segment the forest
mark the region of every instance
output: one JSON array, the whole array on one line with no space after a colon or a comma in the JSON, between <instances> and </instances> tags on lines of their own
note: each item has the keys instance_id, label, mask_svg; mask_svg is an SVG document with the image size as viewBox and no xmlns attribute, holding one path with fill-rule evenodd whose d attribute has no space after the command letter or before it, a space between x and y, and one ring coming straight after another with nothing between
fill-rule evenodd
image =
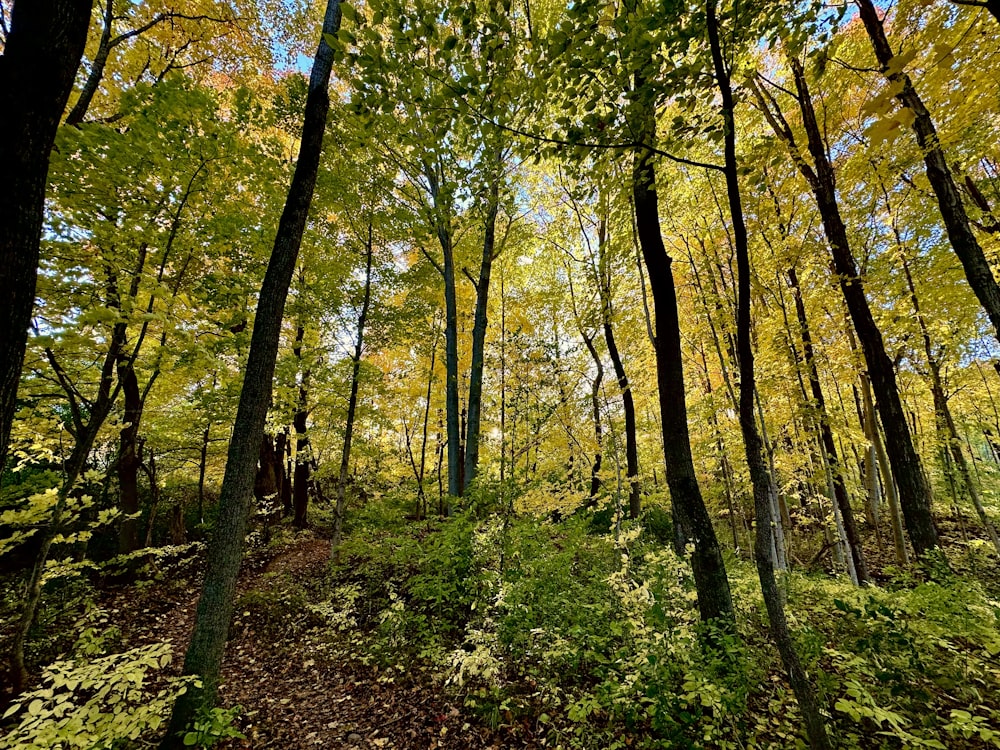
<instances>
[{"instance_id":1,"label":"forest","mask_svg":"<svg viewBox=\"0 0 1000 750\"><path fill-rule=\"evenodd\" d=\"M0 748L556 748L580 750L699 748L1000 748L1000 3L996 0L442 0L1 0L0 5L0 543Z\"/></svg>"}]
</instances>

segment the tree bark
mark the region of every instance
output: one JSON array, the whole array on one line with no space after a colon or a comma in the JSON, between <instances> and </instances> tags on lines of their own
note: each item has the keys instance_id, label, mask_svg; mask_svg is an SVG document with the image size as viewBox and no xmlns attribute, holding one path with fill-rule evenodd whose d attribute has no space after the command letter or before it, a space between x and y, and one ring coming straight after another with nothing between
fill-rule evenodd
<instances>
[{"instance_id":1,"label":"tree bark","mask_svg":"<svg viewBox=\"0 0 1000 750\"><path fill-rule=\"evenodd\" d=\"M352 374L341 462L339 472L334 520L334 527L331 547L333 559L339 563L339 552L345 508L346 489L358 397L360 369L363 349L365 327L371 300L373 249L373 229L369 221L366 248L366 262L365 281L362 305L359 315L355 348L352 358Z\"/></svg>"},{"instance_id":2,"label":"tree bark","mask_svg":"<svg viewBox=\"0 0 1000 750\"><path fill-rule=\"evenodd\" d=\"M839 509L858 582L862 584L870 582L868 571L848 493L827 412L825 398L821 384L807 315L795 267L791 266L788 271L788 279L794 301L803 349L803 357L807 372L812 399L813 420L819 430L827 464L832 476L833 500Z\"/></svg>"},{"instance_id":3,"label":"tree bark","mask_svg":"<svg viewBox=\"0 0 1000 750\"><path fill-rule=\"evenodd\" d=\"M851 249L846 228L840 213L835 184L835 175L827 154L801 63L790 55L788 59L795 80L797 99L802 116L812 165L799 152L791 130L776 106L765 101L760 87L755 88L759 102L774 131L784 142L794 162L809 184L816 200L840 285L855 329L858 335L876 398L876 403L886 435L887 450L894 478L899 489L903 516L911 542L918 557L937 547L938 541L930 510L930 494L912 440L899 395L893 365L886 353L881 333L875 323Z\"/></svg>"},{"instance_id":4,"label":"tree bark","mask_svg":"<svg viewBox=\"0 0 1000 750\"><path fill-rule=\"evenodd\" d=\"M16 0L12 7L10 27L0 61L0 173L0 286L8 296L0 309L0 468L6 456L11 427L16 409L18 387L35 294L49 159L59 122L65 108L85 46L93 2L89 0Z\"/></svg>"},{"instance_id":5,"label":"tree bark","mask_svg":"<svg viewBox=\"0 0 1000 750\"><path fill-rule=\"evenodd\" d=\"M472 483L478 470L485 341L488 323L488 297L492 265L496 255L496 223L499 206L499 165L494 165L497 173L490 182L487 210L484 225L484 237L479 278L476 284L476 304L473 331L464 463L462 494Z\"/></svg>"},{"instance_id":6,"label":"tree bark","mask_svg":"<svg viewBox=\"0 0 1000 750\"><path fill-rule=\"evenodd\" d=\"M728 68L723 57L716 14L716 0L708 0L706 4L707 31L717 85L720 96L720 110L723 121L724 149L724 169L737 263L737 349L740 378L739 419L753 490L756 521L755 559L772 635L788 675L789 681L805 721L810 747L816 750L832 748L814 689L802 665L789 632L782 599L775 576L771 551L771 504L772 482L764 459L763 448L755 417L755 377L750 315L751 289L749 246L740 193L736 152L735 107Z\"/></svg>"},{"instance_id":7,"label":"tree bark","mask_svg":"<svg viewBox=\"0 0 1000 750\"><path fill-rule=\"evenodd\" d=\"M698 598L699 611L703 620L717 620L723 628L734 628L735 622L730 587L719 543L699 487L693 463L687 419L678 309L670 258L664 245L660 224L653 154L649 147L655 143L656 123L650 89L642 72L638 70L634 77L634 95L642 106L632 126L639 142L645 144L634 153L632 189L637 232L649 278L655 318L655 353L665 468L677 531L695 547L691 560ZM646 59L644 68L652 63Z\"/></svg>"},{"instance_id":8,"label":"tree bark","mask_svg":"<svg viewBox=\"0 0 1000 750\"><path fill-rule=\"evenodd\" d=\"M930 114L906 73L892 64L894 56L883 25L872 0L857 0L861 18L882 71L888 81L899 89L896 98L901 106L910 110L914 116L912 127L923 157L927 176L936 197L950 243L961 263L970 286L985 310L993 326L995 335L1000 339L1000 290L991 268L975 236L958 188L950 169ZM997 4L994 0L992 12Z\"/></svg>"},{"instance_id":9,"label":"tree bark","mask_svg":"<svg viewBox=\"0 0 1000 750\"><path fill-rule=\"evenodd\" d=\"M251 343L218 508L218 515L207 553L207 565L202 594L199 600L191 643L185 657L184 674L200 676L202 688L191 687L176 703L162 748L181 750L182 734L200 708L213 705L216 696L223 654L235 602L236 584L248 527L255 465L271 398L273 377L284 309L315 187L329 107L328 89L334 53L324 36L337 34L341 21L340 0L328 0L320 39L310 76L298 159L259 296Z\"/></svg>"},{"instance_id":10,"label":"tree bark","mask_svg":"<svg viewBox=\"0 0 1000 750\"><path fill-rule=\"evenodd\" d=\"M307 428L310 369L302 366L302 345L304 337L304 326L300 323L297 327L293 352L299 362L300 376L296 410L293 417L293 425L296 435L296 447L292 501L293 511L293 525L297 528L305 528L307 521L309 490L311 479L311 448Z\"/></svg>"}]
</instances>

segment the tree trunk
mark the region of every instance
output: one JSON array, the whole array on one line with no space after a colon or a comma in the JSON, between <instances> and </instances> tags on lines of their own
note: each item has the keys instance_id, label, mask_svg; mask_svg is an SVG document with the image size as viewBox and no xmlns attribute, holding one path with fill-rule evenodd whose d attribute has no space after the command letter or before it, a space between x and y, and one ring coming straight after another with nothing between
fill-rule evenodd
<instances>
[{"instance_id":1,"label":"tree trunk","mask_svg":"<svg viewBox=\"0 0 1000 750\"><path fill-rule=\"evenodd\" d=\"M446 412L448 479L448 496L460 497L462 493L462 474L463 470L461 437L459 386L458 322L450 196L442 195L440 167L439 163L426 166L425 173L431 193L434 228L442 250L442 263L436 266L442 275L445 288L445 320Z\"/></svg>"},{"instance_id":2,"label":"tree trunk","mask_svg":"<svg viewBox=\"0 0 1000 750\"><path fill-rule=\"evenodd\" d=\"M818 427L827 465L831 474L833 495L832 500L839 510L858 582L867 584L870 580L853 511L847 491L841 466L827 412L825 399L821 384L806 311L795 267L791 266L788 271L788 279L794 301L812 401L813 421Z\"/></svg>"},{"instance_id":3,"label":"tree trunk","mask_svg":"<svg viewBox=\"0 0 1000 750\"><path fill-rule=\"evenodd\" d=\"M357 334L352 361L352 373L342 455L339 473L335 507L334 526L331 548L334 561L339 563L339 553L344 515L347 481L358 395L360 370L363 347L365 326L370 307L371 297L373 250L373 234L372 225L369 220L366 248L366 263L365 282L362 305L358 320Z\"/></svg>"},{"instance_id":4,"label":"tree trunk","mask_svg":"<svg viewBox=\"0 0 1000 750\"><path fill-rule=\"evenodd\" d=\"M302 344L304 336L304 326L300 323L297 327L293 352L299 362L300 376L296 410L293 417L293 425L296 435L296 446L292 502L293 510L293 525L297 528L305 528L307 521L309 490L311 479L311 448L307 428L308 412L308 400L310 369L302 366Z\"/></svg>"},{"instance_id":5,"label":"tree trunk","mask_svg":"<svg viewBox=\"0 0 1000 750\"><path fill-rule=\"evenodd\" d=\"M810 185L817 203L843 294L862 348L876 398L876 403L886 435L886 445L893 475L900 492L902 512L910 538L918 558L938 546L938 540L930 510L930 494L911 437L899 395L893 365L886 353L881 333L875 322L851 251L846 228L841 216L836 195L834 171L829 161L801 63L794 56L789 57L813 166L809 165L799 151L791 131L777 107L764 101L760 87L756 91L765 114L776 133L785 143L796 165Z\"/></svg>"},{"instance_id":6,"label":"tree trunk","mask_svg":"<svg viewBox=\"0 0 1000 750\"><path fill-rule=\"evenodd\" d=\"M112 39L114 16L114 0L105 0L102 30L97 50L91 63L90 70L79 96L66 118L66 125L78 126L83 122L92 100L100 85L112 46Z\"/></svg>"},{"instance_id":7,"label":"tree trunk","mask_svg":"<svg viewBox=\"0 0 1000 750\"><path fill-rule=\"evenodd\" d=\"M611 281L607 255L608 251L607 220L606 206L602 206L602 213L598 226L598 282L602 306L602 321L605 340L622 397L625 421L626 443L626 474L629 486L629 517L637 520L641 511L641 493L638 474L638 456L634 399L629 382L615 338L613 327L613 309L611 295Z\"/></svg>"},{"instance_id":8,"label":"tree trunk","mask_svg":"<svg viewBox=\"0 0 1000 750\"><path fill-rule=\"evenodd\" d=\"M1000 537L984 508L977 484L974 480L961 446L961 440L948 402L941 376L941 365L938 356L934 353L929 330L920 306L908 261L903 254L901 261L911 300L921 332L928 369L931 390L939 428L946 450L952 457L982 525L999 556L1000 554ZM899 246L902 253L901 242Z\"/></svg>"},{"instance_id":9,"label":"tree trunk","mask_svg":"<svg viewBox=\"0 0 1000 750\"><path fill-rule=\"evenodd\" d=\"M137 452L138 431L142 408L141 396L134 368L130 365L120 362L118 372L124 396L124 424L120 433L120 442L117 471L119 481L120 505L123 515L119 535L119 554L126 554L139 549L139 521L138 474L141 462Z\"/></svg>"},{"instance_id":10,"label":"tree trunk","mask_svg":"<svg viewBox=\"0 0 1000 750\"><path fill-rule=\"evenodd\" d=\"M912 127L924 159L926 174L936 197L950 243L961 263L970 286L988 315L996 336L1000 339L1000 290L991 268L975 236L964 206L959 189L952 175L930 114L913 85L908 74L892 65L894 55L873 0L857 0L860 15L883 73L890 84L898 88L896 98L900 105L913 113ZM906 515L905 501L903 508Z\"/></svg>"},{"instance_id":11,"label":"tree trunk","mask_svg":"<svg viewBox=\"0 0 1000 750\"><path fill-rule=\"evenodd\" d=\"M199 600L192 639L185 658L184 674L200 676L202 688L191 687L176 703L162 748L181 750L182 732L193 720L199 709L214 705L223 654L235 601L236 583L248 527L255 466L272 392L272 383L284 309L301 242L316 181L329 105L328 88L334 52L325 40L325 35L336 35L341 24L340 0L328 0L322 32L309 81L299 155L259 297L251 343L218 508L218 516L207 554L207 567L202 594Z\"/></svg>"},{"instance_id":12,"label":"tree trunk","mask_svg":"<svg viewBox=\"0 0 1000 750\"><path fill-rule=\"evenodd\" d=\"M591 383L591 410L595 435L596 448L591 469L591 477L589 494L586 507L592 508L597 506L597 495L601 486L600 472L602 467L603 455L602 447L603 437L600 408L600 390L604 372L603 365L600 357L594 345L594 336L586 334L581 327L580 331L587 349L595 364L596 374Z\"/></svg>"},{"instance_id":13,"label":"tree trunk","mask_svg":"<svg viewBox=\"0 0 1000 750\"><path fill-rule=\"evenodd\" d=\"M728 68L723 58L716 14L716 0L708 0L706 7L707 28L715 75L721 100L720 109L723 121L724 147L724 168L737 264L737 348L740 378L739 419L753 490L756 521L755 560L770 624L770 629L804 719L810 746L815 750L825 750L831 747L814 689L802 665L789 632L782 599L775 576L770 548L771 497L772 485L765 461L754 412L755 378L750 316L751 288L749 246L739 187L734 113L735 107Z\"/></svg>"},{"instance_id":14,"label":"tree trunk","mask_svg":"<svg viewBox=\"0 0 1000 750\"><path fill-rule=\"evenodd\" d=\"M496 253L495 242L497 217L499 206L499 175L491 179L484 231L484 237L479 279L475 285L476 293L476 304L473 331L471 362L463 478L461 490L463 494L473 481L478 470L481 410L485 344L488 322L488 297L492 265Z\"/></svg>"},{"instance_id":15,"label":"tree trunk","mask_svg":"<svg viewBox=\"0 0 1000 750\"><path fill-rule=\"evenodd\" d=\"M66 105L85 46L93 2L89 0L16 0L12 7L10 25L0 63L0 164L4 167L0 180L0 286L8 297L0 308L0 468L6 456L11 427L16 409L18 387L35 294L49 158L61 116Z\"/></svg>"},{"instance_id":16,"label":"tree trunk","mask_svg":"<svg viewBox=\"0 0 1000 750\"><path fill-rule=\"evenodd\" d=\"M632 189L637 231L651 287L656 329L655 350L660 413L663 437L665 469L677 531L685 541L693 541L694 551L691 559L702 620L717 620L725 628L734 628L733 604L724 561L714 528L701 494L693 464L687 420L678 309L670 258L664 245L660 225L653 154L650 149L656 141L656 127L651 88L647 85L643 72L634 75L634 93L642 106L633 127L643 145L634 154ZM647 59L645 68L653 64Z\"/></svg>"}]
</instances>

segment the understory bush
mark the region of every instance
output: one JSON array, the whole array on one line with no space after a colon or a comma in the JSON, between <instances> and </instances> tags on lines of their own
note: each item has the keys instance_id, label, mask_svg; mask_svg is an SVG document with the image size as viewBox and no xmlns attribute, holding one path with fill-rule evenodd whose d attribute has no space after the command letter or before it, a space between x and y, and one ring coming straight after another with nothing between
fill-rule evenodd
<instances>
[{"instance_id":1,"label":"understory bush","mask_svg":"<svg viewBox=\"0 0 1000 750\"><path fill-rule=\"evenodd\" d=\"M657 510L638 523L624 522L618 533L594 534L593 514L583 513L558 521L530 516L460 514L445 521L361 525L345 545L337 599L350 592L350 603L330 616L337 628L368 634L352 641L378 662L411 668L418 662L435 670L450 688L489 724L527 727L548 737L548 745L578 748L694 748L805 747L801 717L771 641L755 568L746 561L730 560L729 573L737 610L737 634L700 623L690 565L671 550L669 515ZM846 748L1000 748L1000 606L974 581L958 575L936 582L897 579L890 588L857 588L844 579L795 571L782 578L790 625L806 669L815 683L832 732Z\"/></svg>"},{"instance_id":2,"label":"understory bush","mask_svg":"<svg viewBox=\"0 0 1000 750\"><path fill-rule=\"evenodd\" d=\"M51 750L100 750L123 747L135 748L152 745L151 736L165 724L174 700L186 690L193 678L154 676L170 663L173 649L169 643L158 643L118 653L106 653L109 643L116 639L118 633L101 625L101 612L94 612L83 629L70 657L53 663L44 669L37 689L21 694L5 713L4 721L17 721L17 726L0 739L0 748Z\"/></svg>"}]
</instances>

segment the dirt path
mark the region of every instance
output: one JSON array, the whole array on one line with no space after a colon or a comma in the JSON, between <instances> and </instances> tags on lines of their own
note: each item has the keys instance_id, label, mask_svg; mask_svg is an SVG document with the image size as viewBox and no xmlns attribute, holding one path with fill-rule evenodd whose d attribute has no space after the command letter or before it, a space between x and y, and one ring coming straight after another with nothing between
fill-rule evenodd
<instances>
[{"instance_id":1,"label":"dirt path","mask_svg":"<svg viewBox=\"0 0 1000 750\"><path fill-rule=\"evenodd\" d=\"M372 748L479 750L534 746L489 729L445 696L425 671L396 674L391 678L354 660L332 658L319 632L305 630L291 639L275 638L268 628L237 611L226 652L220 698L223 706L242 706L239 725L247 739L221 745L227 749ZM107 603L111 620L121 627L127 646L169 639L174 645L177 670L193 626L198 591L180 585L145 592L137 598L122 590ZM305 536L270 559L250 558L241 573L239 593L267 589L270 583L285 573L298 583L323 576L329 556L329 540Z\"/></svg>"}]
</instances>

